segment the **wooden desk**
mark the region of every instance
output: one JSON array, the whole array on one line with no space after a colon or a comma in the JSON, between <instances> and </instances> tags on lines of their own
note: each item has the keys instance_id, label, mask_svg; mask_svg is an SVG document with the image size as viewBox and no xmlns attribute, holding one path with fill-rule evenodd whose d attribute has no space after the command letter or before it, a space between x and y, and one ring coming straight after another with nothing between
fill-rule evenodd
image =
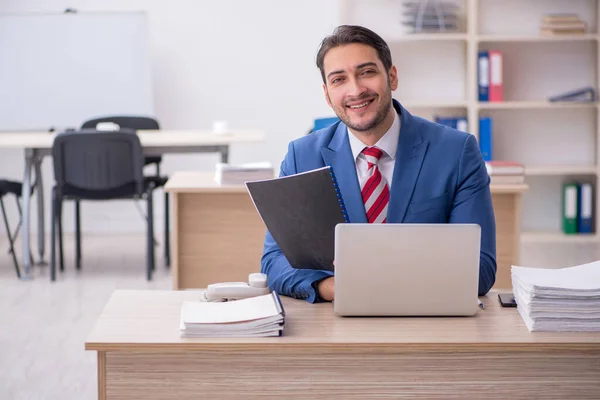
<instances>
[{"instance_id":1,"label":"wooden desk","mask_svg":"<svg viewBox=\"0 0 600 400\"><path fill-rule=\"evenodd\" d=\"M220 185L215 182L213 173L203 172L178 172L172 175L165 186L165 190L171 194L173 211L173 223L171 232L173 284L173 289L203 288L212 283L228 281L247 281L249 273L260 272L260 265L266 229L244 185Z\"/></svg>"},{"instance_id":2,"label":"wooden desk","mask_svg":"<svg viewBox=\"0 0 600 400\"><path fill-rule=\"evenodd\" d=\"M520 259L521 206L521 194L529 188L526 184L520 185L492 185L491 188L496 225L496 255L497 267L496 280L494 288L499 289L512 289L511 276L510 269L512 265L519 265Z\"/></svg>"},{"instance_id":3,"label":"wooden desk","mask_svg":"<svg viewBox=\"0 0 600 400\"><path fill-rule=\"evenodd\" d=\"M172 175L164 189L172 193L174 220L172 235L173 262L173 289L202 288L212 283L230 280L246 281L249 273L260 271L260 262L266 230L250 198L244 185L224 186L216 184L213 173L201 172L179 172ZM527 189L527 185L493 185L491 189L496 221L497 253L497 275L495 288L511 288L510 266L519 262L521 206L521 193Z\"/></svg>"},{"instance_id":4,"label":"wooden desk","mask_svg":"<svg viewBox=\"0 0 600 400\"><path fill-rule=\"evenodd\" d=\"M598 399L600 392L600 333L530 333L515 308L501 308L494 293L482 298L486 308L473 317L439 318L343 318L334 316L331 303L312 304L282 296L286 317L284 336L277 338L246 338L181 339L179 328L181 301L198 299L198 291L115 291L86 341L85 349L98 352L99 399L261 399L366 399L370 398L453 399Z\"/></svg>"},{"instance_id":5,"label":"wooden desk","mask_svg":"<svg viewBox=\"0 0 600 400\"><path fill-rule=\"evenodd\" d=\"M30 255L30 214L31 184L31 171L35 170L37 190L38 232L38 246L41 262L43 262L45 249L44 194L41 164L43 157L51 154L52 145L56 134L42 131L26 131L22 132L10 132L0 133L0 148L23 148L25 152L25 163L22 193L23 205L22 228L22 279L31 279L30 270L31 264ZM219 134L208 131L196 131L142 130L137 133L146 155L162 155L168 153L213 152L220 152L222 162L228 162L229 146L234 143L255 142L264 140L264 133L260 131L244 131L234 130L230 132Z\"/></svg>"}]
</instances>

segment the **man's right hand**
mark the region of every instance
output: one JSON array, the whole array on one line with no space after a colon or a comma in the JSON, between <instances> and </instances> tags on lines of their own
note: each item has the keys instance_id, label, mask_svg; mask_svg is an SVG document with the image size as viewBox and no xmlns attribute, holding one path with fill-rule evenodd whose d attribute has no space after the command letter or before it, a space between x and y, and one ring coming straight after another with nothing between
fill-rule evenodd
<instances>
[{"instance_id":1,"label":"man's right hand","mask_svg":"<svg viewBox=\"0 0 600 400\"><path fill-rule=\"evenodd\" d=\"M333 276L324 279L318 282L317 287L319 297L326 301L334 301L334 278Z\"/></svg>"}]
</instances>

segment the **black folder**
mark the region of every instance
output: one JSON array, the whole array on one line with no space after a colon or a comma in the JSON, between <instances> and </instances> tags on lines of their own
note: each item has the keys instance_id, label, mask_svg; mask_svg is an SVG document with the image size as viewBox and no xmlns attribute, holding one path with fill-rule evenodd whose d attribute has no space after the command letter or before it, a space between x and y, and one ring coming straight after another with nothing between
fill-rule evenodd
<instances>
[{"instance_id":1,"label":"black folder","mask_svg":"<svg viewBox=\"0 0 600 400\"><path fill-rule=\"evenodd\" d=\"M246 186L258 212L269 231L292 267L299 269L319 269L333 271L334 243L335 225L349 222L348 215L335 178L332 168L328 166L322 168L287 176L266 180L246 182Z\"/></svg>"}]
</instances>

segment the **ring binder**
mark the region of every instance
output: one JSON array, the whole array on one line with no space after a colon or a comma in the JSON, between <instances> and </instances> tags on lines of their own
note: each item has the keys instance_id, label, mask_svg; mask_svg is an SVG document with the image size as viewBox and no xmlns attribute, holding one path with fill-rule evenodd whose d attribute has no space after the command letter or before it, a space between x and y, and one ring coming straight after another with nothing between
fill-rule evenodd
<instances>
[{"instance_id":1,"label":"ring binder","mask_svg":"<svg viewBox=\"0 0 600 400\"><path fill-rule=\"evenodd\" d=\"M350 218L341 191L331 165L312 170L266 180L245 182L247 189L257 210L273 239L291 266L298 269L312 269L333 271L335 228L337 224L350 223Z\"/></svg>"},{"instance_id":2,"label":"ring binder","mask_svg":"<svg viewBox=\"0 0 600 400\"><path fill-rule=\"evenodd\" d=\"M342 213L344 217L346 223L350 223L350 221L348 213L340 191L339 188L335 174L331 165L326 165L329 169L330 173L336 193L338 197L338 200L342 209Z\"/></svg>"}]
</instances>

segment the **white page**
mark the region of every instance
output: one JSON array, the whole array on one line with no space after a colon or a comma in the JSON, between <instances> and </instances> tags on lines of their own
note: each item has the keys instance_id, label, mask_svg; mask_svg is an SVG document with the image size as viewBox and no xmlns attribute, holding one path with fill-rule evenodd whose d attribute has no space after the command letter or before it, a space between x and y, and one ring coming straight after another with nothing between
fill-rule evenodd
<instances>
[{"instance_id":1,"label":"white page","mask_svg":"<svg viewBox=\"0 0 600 400\"><path fill-rule=\"evenodd\" d=\"M516 266L512 266L513 279L517 279L522 285L532 285L536 287L566 289L571 290L600 291L600 261L567 268L556 269L533 268Z\"/></svg>"},{"instance_id":2,"label":"white page","mask_svg":"<svg viewBox=\"0 0 600 400\"><path fill-rule=\"evenodd\" d=\"M227 302L199 302L187 301L182 303L182 315L185 323L210 324L232 323L256 320L274 316L280 314L276 301L272 294L268 294L250 298Z\"/></svg>"}]
</instances>

